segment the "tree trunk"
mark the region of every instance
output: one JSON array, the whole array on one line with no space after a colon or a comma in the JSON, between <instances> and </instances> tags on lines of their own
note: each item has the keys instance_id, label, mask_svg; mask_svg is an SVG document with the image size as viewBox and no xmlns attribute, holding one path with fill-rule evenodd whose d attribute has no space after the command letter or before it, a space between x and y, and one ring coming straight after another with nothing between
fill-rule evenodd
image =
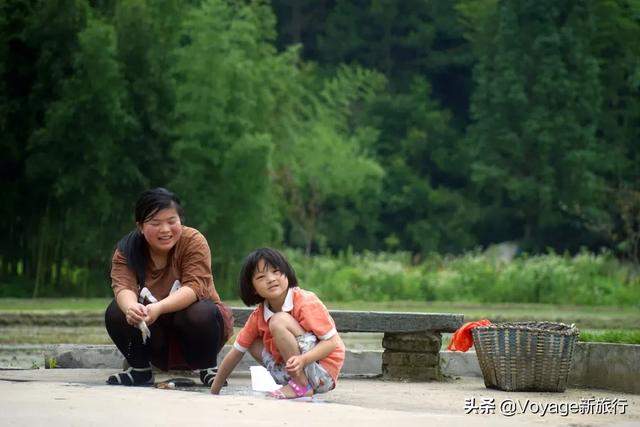
<instances>
[{"instance_id":1,"label":"tree trunk","mask_svg":"<svg viewBox=\"0 0 640 427\"><path fill-rule=\"evenodd\" d=\"M54 258L55 258L56 272L55 285L54 283L55 289L61 289L62 285L62 272L64 240L63 238L64 234L64 222L61 222L62 225L60 226L58 236L56 248Z\"/></svg>"},{"instance_id":2,"label":"tree trunk","mask_svg":"<svg viewBox=\"0 0 640 427\"><path fill-rule=\"evenodd\" d=\"M35 285L32 296L33 298L37 298L41 292L41 288L44 282L46 274L46 270L47 256L46 257L47 246L46 242L49 234L48 232L49 224L49 202L47 204L44 215L40 222L38 229L38 234L36 237L36 247L37 245L36 256Z\"/></svg>"}]
</instances>

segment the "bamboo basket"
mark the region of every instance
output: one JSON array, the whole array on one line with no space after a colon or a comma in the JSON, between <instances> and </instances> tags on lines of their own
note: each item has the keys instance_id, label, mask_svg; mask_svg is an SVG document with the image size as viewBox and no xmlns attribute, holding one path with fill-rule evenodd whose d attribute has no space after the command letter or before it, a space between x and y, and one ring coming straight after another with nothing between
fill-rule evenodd
<instances>
[{"instance_id":1,"label":"bamboo basket","mask_svg":"<svg viewBox=\"0 0 640 427\"><path fill-rule=\"evenodd\" d=\"M542 322L516 322L477 327L472 330L476 352L483 375L486 387L507 391L540 391L563 392L566 388L571 365L574 346L579 333L577 328L560 323Z\"/></svg>"}]
</instances>

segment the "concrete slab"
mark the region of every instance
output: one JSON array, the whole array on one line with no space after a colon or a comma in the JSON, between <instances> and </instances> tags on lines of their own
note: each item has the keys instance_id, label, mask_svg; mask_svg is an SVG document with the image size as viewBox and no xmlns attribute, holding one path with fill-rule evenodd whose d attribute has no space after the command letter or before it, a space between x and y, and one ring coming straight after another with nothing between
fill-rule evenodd
<instances>
[{"instance_id":1,"label":"concrete slab","mask_svg":"<svg viewBox=\"0 0 640 427\"><path fill-rule=\"evenodd\" d=\"M603 389L640 394L640 345L609 344L603 343L578 343L575 348L569 383L572 387ZM114 345L49 344L51 345L0 345L0 370L8 368L27 368L46 366L45 360L54 360L58 368L101 368L118 369L122 367L124 359ZM374 377L381 376L382 352L378 350L347 350L342 375L348 377ZM463 352L440 351L440 370L446 377L472 377L483 378L475 351ZM235 370L248 373L249 366L256 362L247 354ZM221 360L231 347L226 345L218 359Z\"/></svg>"},{"instance_id":2,"label":"concrete slab","mask_svg":"<svg viewBox=\"0 0 640 427\"><path fill-rule=\"evenodd\" d=\"M394 332L398 333L421 332L454 332L463 324L464 314L438 313L392 312L362 311L329 310L339 332ZM254 309L248 308L233 308L235 320L234 326L243 326L246 319Z\"/></svg>"},{"instance_id":3,"label":"concrete slab","mask_svg":"<svg viewBox=\"0 0 640 427\"><path fill-rule=\"evenodd\" d=\"M223 425L227 426L294 425L325 426L331 424L356 426L425 425L432 423L458 426L513 425L563 425L580 426L603 425L640 425L640 396L599 390L570 389L563 393L509 393L486 389L480 378L464 378L447 382L404 383L375 380L341 379L336 389L329 393L317 396L309 402L286 402L273 400L250 390L250 379L244 375L231 376L229 386L221 396L211 396L203 386L190 391L104 385L105 378L114 370L98 369L0 370L0 426L42 425L53 426L134 424L147 425ZM573 406L583 409L584 414L576 413L565 416L556 413ZM155 380L169 379L168 374L160 374ZM605 409L616 410L617 414L602 414ZM483 409L494 414L482 415ZM513 407L516 413L508 416Z\"/></svg>"}]
</instances>

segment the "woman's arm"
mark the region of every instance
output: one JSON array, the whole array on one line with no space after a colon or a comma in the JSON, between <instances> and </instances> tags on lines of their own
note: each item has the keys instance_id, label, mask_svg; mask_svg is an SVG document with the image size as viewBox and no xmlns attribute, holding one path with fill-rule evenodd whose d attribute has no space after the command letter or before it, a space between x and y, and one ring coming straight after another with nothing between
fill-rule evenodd
<instances>
[{"instance_id":1,"label":"woman's arm","mask_svg":"<svg viewBox=\"0 0 640 427\"><path fill-rule=\"evenodd\" d=\"M295 373L301 371L305 366L322 359L326 357L338 346L340 338L338 334L336 334L328 340L322 340L314 347L309 351L303 354L291 357L287 360L286 369L291 373Z\"/></svg>"},{"instance_id":2,"label":"woman's arm","mask_svg":"<svg viewBox=\"0 0 640 427\"><path fill-rule=\"evenodd\" d=\"M232 348L223 360L219 368L213 383L211 387L211 394L219 394L220 391L225 381L240 361L245 354L235 348Z\"/></svg>"},{"instance_id":3,"label":"woman's arm","mask_svg":"<svg viewBox=\"0 0 640 427\"><path fill-rule=\"evenodd\" d=\"M211 253L207 242L204 236L197 231L186 244L182 259L180 275L180 281L182 286L191 288L194 292L198 300L209 298L212 296L212 287L215 292L211 267Z\"/></svg>"},{"instance_id":4,"label":"woman's arm","mask_svg":"<svg viewBox=\"0 0 640 427\"><path fill-rule=\"evenodd\" d=\"M123 289L116 295L116 302L121 311L125 314L127 323L131 325L136 325L148 315L148 311L146 307L138 302L138 298L135 292L128 289Z\"/></svg>"},{"instance_id":5,"label":"woman's arm","mask_svg":"<svg viewBox=\"0 0 640 427\"><path fill-rule=\"evenodd\" d=\"M160 315L179 311L189 306L198 300L195 291L189 287L184 286L182 287L165 298L155 303L150 304L146 306L148 313L144 320L149 324L152 324Z\"/></svg>"}]
</instances>

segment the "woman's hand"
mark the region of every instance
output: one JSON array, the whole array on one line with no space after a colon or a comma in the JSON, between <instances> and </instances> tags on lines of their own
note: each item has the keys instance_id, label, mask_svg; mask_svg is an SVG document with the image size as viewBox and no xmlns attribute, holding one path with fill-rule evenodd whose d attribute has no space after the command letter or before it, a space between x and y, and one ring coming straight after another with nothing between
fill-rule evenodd
<instances>
[{"instance_id":1,"label":"woman's hand","mask_svg":"<svg viewBox=\"0 0 640 427\"><path fill-rule=\"evenodd\" d=\"M160 303L153 303L146 306L147 314L145 318L144 319L148 326L149 326L154 323L161 314L163 314L162 307L161 309Z\"/></svg>"},{"instance_id":2,"label":"woman's hand","mask_svg":"<svg viewBox=\"0 0 640 427\"><path fill-rule=\"evenodd\" d=\"M147 316L148 312L147 308L143 305L136 302L128 307L125 314L127 323L133 326L135 326Z\"/></svg>"},{"instance_id":3,"label":"woman's hand","mask_svg":"<svg viewBox=\"0 0 640 427\"><path fill-rule=\"evenodd\" d=\"M304 368L307 364L306 359L304 355L296 355L292 356L287 360L286 367L287 372L292 376L296 376L302 373Z\"/></svg>"}]
</instances>

